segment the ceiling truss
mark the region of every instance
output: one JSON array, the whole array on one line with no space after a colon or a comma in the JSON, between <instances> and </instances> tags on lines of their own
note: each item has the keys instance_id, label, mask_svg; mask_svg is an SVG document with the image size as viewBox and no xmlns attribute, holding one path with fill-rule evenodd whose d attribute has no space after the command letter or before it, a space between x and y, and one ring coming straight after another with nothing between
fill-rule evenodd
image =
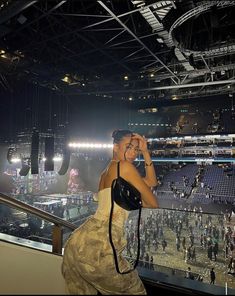
<instances>
[{"instance_id":1,"label":"ceiling truss","mask_svg":"<svg viewBox=\"0 0 235 296\"><path fill-rule=\"evenodd\" d=\"M186 50L179 46L172 37L173 30L190 17L191 10L181 13L178 1L146 1L142 0L110 1L65 1L22 1L18 5L13 1L8 1L5 7L0 10L0 51L1 78L0 88L12 87L5 82L10 81L12 77L27 80L31 82L69 95L102 94L107 94L127 100L131 94L140 97L146 92L152 95L156 100L171 99L176 96L183 98L219 94L229 94L234 92L234 81L235 49L233 31L230 35L231 39L219 46L217 42L206 51L200 52ZM226 1L212 1L219 12L226 8ZM198 14L202 4L198 0L193 0L194 8L193 12ZM176 14L177 19L167 26L166 21L171 14ZM67 84L63 79L67 74L70 78ZM211 33L216 26L215 22L211 25ZM230 1L230 10L235 7ZM181 5L186 4L190 1L184 0ZM228 23L230 30L233 24ZM226 18L226 10L222 17Z\"/></svg>"}]
</instances>

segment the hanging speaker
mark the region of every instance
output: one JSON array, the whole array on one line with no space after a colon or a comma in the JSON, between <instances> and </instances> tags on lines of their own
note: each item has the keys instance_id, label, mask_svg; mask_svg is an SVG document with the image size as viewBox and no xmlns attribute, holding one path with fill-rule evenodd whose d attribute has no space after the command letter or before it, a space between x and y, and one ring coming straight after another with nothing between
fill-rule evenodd
<instances>
[{"instance_id":1,"label":"hanging speaker","mask_svg":"<svg viewBox=\"0 0 235 296\"><path fill-rule=\"evenodd\" d=\"M69 167L70 162L70 158L71 152L69 147L68 146L68 142L69 140L68 135L68 131L66 128L65 135L63 141L63 158L60 170L58 172L59 175L65 175Z\"/></svg>"},{"instance_id":2,"label":"hanging speaker","mask_svg":"<svg viewBox=\"0 0 235 296\"><path fill-rule=\"evenodd\" d=\"M12 158L14 151L15 153L15 148L11 147L8 149L7 155L7 159L10 164L12 164Z\"/></svg>"},{"instance_id":3,"label":"hanging speaker","mask_svg":"<svg viewBox=\"0 0 235 296\"><path fill-rule=\"evenodd\" d=\"M22 164L22 167L20 171L19 170L19 175L22 176L27 176L29 172L30 168L30 166L26 164Z\"/></svg>"},{"instance_id":4,"label":"hanging speaker","mask_svg":"<svg viewBox=\"0 0 235 296\"><path fill-rule=\"evenodd\" d=\"M47 171L53 171L54 169L54 159L53 161L54 155L54 136L52 137L46 137L45 140L45 157L44 170Z\"/></svg>"},{"instance_id":5,"label":"hanging speaker","mask_svg":"<svg viewBox=\"0 0 235 296\"><path fill-rule=\"evenodd\" d=\"M69 167L70 161L70 150L66 147L63 152L63 158L60 170L58 172L59 175L65 175Z\"/></svg>"},{"instance_id":6,"label":"hanging speaker","mask_svg":"<svg viewBox=\"0 0 235 296\"><path fill-rule=\"evenodd\" d=\"M38 174L39 169L38 168L38 163L39 145L39 133L36 131L34 131L32 135L31 146L31 153L30 157L31 163L31 174Z\"/></svg>"},{"instance_id":7,"label":"hanging speaker","mask_svg":"<svg viewBox=\"0 0 235 296\"><path fill-rule=\"evenodd\" d=\"M21 158L21 162L22 166L20 172L19 170L19 174L20 176L24 176L28 175L30 169L29 160L28 158Z\"/></svg>"}]
</instances>

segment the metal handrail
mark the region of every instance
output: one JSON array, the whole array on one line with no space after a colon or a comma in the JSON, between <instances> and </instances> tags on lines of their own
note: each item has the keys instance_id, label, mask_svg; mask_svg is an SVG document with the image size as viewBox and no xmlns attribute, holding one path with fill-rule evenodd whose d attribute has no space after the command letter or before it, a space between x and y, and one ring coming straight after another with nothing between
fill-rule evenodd
<instances>
[{"instance_id":1,"label":"metal handrail","mask_svg":"<svg viewBox=\"0 0 235 296\"><path fill-rule=\"evenodd\" d=\"M62 254L62 227L64 227L68 228L73 231L78 227L76 225L72 223L40 209L33 206L25 203L7 195L2 193L0 193L0 203L2 203L14 208L34 215L54 224L52 232L52 253L58 254Z\"/></svg>"}]
</instances>

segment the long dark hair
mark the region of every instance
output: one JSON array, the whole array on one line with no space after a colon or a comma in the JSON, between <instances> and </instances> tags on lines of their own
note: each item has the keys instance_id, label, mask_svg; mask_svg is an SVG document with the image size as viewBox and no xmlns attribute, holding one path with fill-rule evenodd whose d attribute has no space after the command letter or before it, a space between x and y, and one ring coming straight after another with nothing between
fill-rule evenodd
<instances>
[{"instance_id":1,"label":"long dark hair","mask_svg":"<svg viewBox=\"0 0 235 296\"><path fill-rule=\"evenodd\" d=\"M129 130L119 129L115 130L114 130L112 134L113 142L114 143L118 144L124 137L128 136L132 136L133 134L133 132Z\"/></svg>"},{"instance_id":2,"label":"long dark hair","mask_svg":"<svg viewBox=\"0 0 235 296\"><path fill-rule=\"evenodd\" d=\"M128 136L132 136L133 134L133 132L129 130L119 129L118 130L114 130L112 134L113 140L114 145L115 143L118 144L124 137ZM124 154L124 158L126 159L126 156L127 148ZM136 166L138 167L140 164L140 160L139 162Z\"/></svg>"}]
</instances>

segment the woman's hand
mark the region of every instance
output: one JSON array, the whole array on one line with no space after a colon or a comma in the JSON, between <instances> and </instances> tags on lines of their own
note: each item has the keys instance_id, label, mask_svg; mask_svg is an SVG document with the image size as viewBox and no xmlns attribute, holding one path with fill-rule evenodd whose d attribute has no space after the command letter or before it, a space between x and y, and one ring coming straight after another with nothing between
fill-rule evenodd
<instances>
[{"instance_id":1,"label":"woman's hand","mask_svg":"<svg viewBox=\"0 0 235 296\"><path fill-rule=\"evenodd\" d=\"M132 139L135 139L139 141L139 149L141 152L143 156L145 163L145 172L146 174L144 178L143 179L145 183L149 187L153 187L157 185L158 184L155 171L155 168L151 159L150 153L149 153L147 145L147 141L144 136L140 136L139 134L134 133L132 137Z\"/></svg>"},{"instance_id":2,"label":"woman's hand","mask_svg":"<svg viewBox=\"0 0 235 296\"><path fill-rule=\"evenodd\" d=\"M133 132L132 139L137 139L139 142L139 150L143 153L148 151L147 142L146 138L143 136L138 135L140 134L134 133Z\"/></svg>"}]
</instances>

